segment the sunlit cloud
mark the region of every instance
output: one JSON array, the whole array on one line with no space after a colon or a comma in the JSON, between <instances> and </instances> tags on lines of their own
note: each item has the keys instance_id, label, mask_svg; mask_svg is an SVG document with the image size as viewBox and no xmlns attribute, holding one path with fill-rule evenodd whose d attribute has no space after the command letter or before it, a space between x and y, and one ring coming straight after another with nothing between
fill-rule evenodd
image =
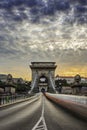
<instances>
[{"instance_id":1,"label":"sunlit cloud","mask_svg":"<svg viewBox=\"0 0 87 130\"><path fill-rule=\"evenodd\" d=\"M3 66L2 70L4 70L4 66L5 68L9 68L9 63L11 64L10 66L17 66L17 64L24 67L24 63L30 64L31 61L56 61L59 66L59 64L64 67L66 67L62 64L64 64L69 67L72 66L72 68L78 68L74 65L82 66L86 67L87 63L87 57L86 59L87 51L87 1L85 0L33 0L0 0L0 55L1 61L2 63L7 62ZM68 74L65 68L63 72ZM61 67L59 71L63 71ZM82 70L83 72L86 68Z\"/></svg>"}]
</instances>

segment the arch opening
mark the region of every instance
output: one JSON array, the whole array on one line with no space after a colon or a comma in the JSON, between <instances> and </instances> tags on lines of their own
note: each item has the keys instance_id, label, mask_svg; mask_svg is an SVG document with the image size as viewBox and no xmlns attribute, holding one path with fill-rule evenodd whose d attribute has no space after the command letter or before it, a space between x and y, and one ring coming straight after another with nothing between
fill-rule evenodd
<instances>
[{"instance_id":1,"label":"arch opening","mask_svg":"<svg viewBox=\"0 0 87 130\"><path fill-rule=\"evenodd\" d=\"M48 79L45 75L41 75L39 78L39 84L38 82L39 87L39 91L42 92L46 92L48 88Z\"/></svg>"}]
</instances>

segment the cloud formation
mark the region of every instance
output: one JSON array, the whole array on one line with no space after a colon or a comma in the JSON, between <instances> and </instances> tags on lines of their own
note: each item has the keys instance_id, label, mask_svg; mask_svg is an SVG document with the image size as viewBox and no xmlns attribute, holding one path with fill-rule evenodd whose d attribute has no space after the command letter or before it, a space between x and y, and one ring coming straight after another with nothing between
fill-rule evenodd
<instances>
[{"instance_id":1,"label":"cloud formation","mask_svg":"<svg viewBox=\"0 0 87 130\"><path fill-rule=\"evenodd\" d=\"M32 61L44 61L51 61L53 60L62 65L62 64L66 64L67 66L76 65L82 66L83 65L87 65L87 57L86 59L87 51L87 0L0 0L0 56L2 60L3 63L5 59L11 60L9 61L13 63L13 59L18 63L20 58L20 63L21 65L23 61L27 62L27 60Z\"/></svg>"}]
</instances>

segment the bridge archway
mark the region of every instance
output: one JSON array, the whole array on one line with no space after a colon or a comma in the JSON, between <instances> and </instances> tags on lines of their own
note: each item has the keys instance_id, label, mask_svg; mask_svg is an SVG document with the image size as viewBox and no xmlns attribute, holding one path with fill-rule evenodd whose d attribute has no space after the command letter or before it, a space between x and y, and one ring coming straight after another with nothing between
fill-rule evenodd
<instances>
[{"instance_id":1,"label":"bridge archway","mask_svg":"<svg viewBox=\"0 0 87 130\"><path fill-rule=\"evenodd\" d=\"M47 88L45 88L47 92L48 91L53 91L51 92L55 91L55 84L54 80L55 74L55 70L57 66L56 67L55 62L31 62L30 69L31 67L32 76L31 91L31 92L34 91L32 92L37 92L41 91L40 88L40 84L41 80L40 82L41 79L44 81L44 80L47 81ZM44 82L43 84L41 85L45 84Z\"/></svg>"},{"instance_id":2,"label":"bridge archway","mask_svg":"<svg viewBox=\"0 0 87 130\"><path fill-rule=\"evenodd\" d=\"M43 91L47 92L48 90L48 79L43 73L39 78L38 87L39 85L39 90L40 92Z\"/></svg>"}]
</instances>

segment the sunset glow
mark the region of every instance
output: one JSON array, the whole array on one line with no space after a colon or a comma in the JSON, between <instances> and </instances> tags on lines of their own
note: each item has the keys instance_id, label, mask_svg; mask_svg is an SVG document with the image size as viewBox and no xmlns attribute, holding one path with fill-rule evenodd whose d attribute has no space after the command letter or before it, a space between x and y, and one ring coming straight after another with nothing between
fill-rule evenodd
<instances>
[{"instance_id":1,"label":"sunset glow","mask_svg":"<svg viewBox=\"0 0 87 130\"><path fill-rule=\"evenodd\" d=\"M21 77L25 79L30 80L31 78L31 71L29 67L30 63L33 61L55 61L57 65L56 74L68 76L73 76L77 74L77 73L81 75L86 77L87 75L87 2L79 0L71 1L73 0L27 0L13 0L0 0L0 73L2 74L6 74L10 73L15 77Z\"/></svg>"}]
</instances>

